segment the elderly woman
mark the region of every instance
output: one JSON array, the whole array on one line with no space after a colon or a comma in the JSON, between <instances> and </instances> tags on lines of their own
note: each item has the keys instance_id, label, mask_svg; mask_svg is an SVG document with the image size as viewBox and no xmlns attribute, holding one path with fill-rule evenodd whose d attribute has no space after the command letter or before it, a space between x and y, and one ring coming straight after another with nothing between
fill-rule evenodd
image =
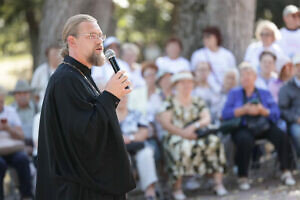
<instances>
[{"instance_id":1,"label":"elderly woman","mask_svg":"<svg viewBox=\"0 0 300 200\"><path fill-rule=\"evenodd\" d=\"M146 141L148 136L148 122L141 113L137 111L129 110L127 106L127 97L124 97L120 102L117 108L117 114L120 124L121 129L123 134L124 142L126 145L127 149L135 158L137 166L138 173L140 178L141 187L145 192L145 198L148 200L155 200L155 182L157 182L157 177L153 151L150 147L146 145Z\"/></svg>"},{"instance_id":2,"label":"elderly woman","mask_svg":"<svg viewBox=\"0 0 300 200\"><path fill-rule=\"evenodd\" d=\"M285 185L294 185L295 182L290 171L292 166L291 159L290 160L291 150L288 141L288 136L275 125L280 115L279 109L272 96L269 91L258 88L255 87L256 73L255 69L248 63L242 63L240 66L240 75L241 87L234 89L229 92L227 101L223 110L222 116L224 120L227 120L235 118L241 118L240 126L232 133L232 139L236 146L236 158L235 160L238 167L239 185L240 189L244 190L248 190L250 187L247 177L248 177L248 170L252 152L254 147L254 141L258 139L265 138L274 144L276 149L283 173L281 178ZM259 123L259 119L265 119L263 123ZM254 126L250 126L251 120L254 121ZM255 122L260 125L255 126Z\"/></svg>"},{"instance_id":3,"label":"elderly woman","mask_svg":"<svg viewBox=\"0 0 300 200\"><path fill-rule=\"evenodd\" d=\"M260 70L257 77L255 84L255 86L262 89L269 90L269 86L270 82L276 80L277 74L276 72L275 74L276 68L275 64L277 59L277 58L275 54L269 51L264 51L260 54L259 58L260 64Z\"/></svg>"},{"instance_id":4,"label":"elderly woman","mask_svg":"<svg viewBox=\"0 0 300 200\"><path fill-rule=\"evenodd\" d=\"M206 127L210 122L210 117L209 110L206 108L205 103L202 99L192 97L192 91L194 87L193 75L189 72L182 72L173 75L171 80L175 91L175 95L164 102L162 110L158 117L159 120L163 127L168 133L164 139L164 146L166 153L168 171L173 181L173 195L175 199L181 200L186 198L182 190L182 177L186 176L213 174L215 182L214 190L219 195L225 195L227 192L223 185L222 180L226 162L223 145L221 143L219 138L213 134L197 139L196 130Z\"/></svg>"},{"instance_id":5,"label":"elderly woman","mask_svg":"<svg viewBox=\"0 0 300 200\"><path fill-rule=\"evenodd\" d=\"M223 83L224 75L226 70L236 67L236 62L233 54L229 50L222 47L222 36L220 31L218 27L206 27L203 31L203 40L204 48L199 49L194 52L191 57L191 61L192 69L195 70L196 66L199 62L204 62L209 64L211 68L211 72L208 79L209 84L214 88L218 88L218 90L221 90Z\"/></svg>"},{"instance_id":6,"label":"elderly woman","mask_svg":"<svg viewBox=\"0 0 300 200\"><path fill-rule=\"evenodd\" d=\"M181 52L182 54L183 47L182 43L180 39L176 37L170 37L166 43L165 48L166 56L160 57L156 60L156 64L160 70L168 71L172 73L175 73L186 70L190 70L190 64L188 60L183 57L182 58Z\"/></svg>"},{"instance_id":7,"label":"elderly woman","mask_svg":"<svg viewBox=\"0 0 300 200\"><path fill-rule=\"evenodd\" d=\"M138 57L140 53L138 46L132 43L125 43L122 47L122 55L121 57L129 66L131 77L132 87L137 88L141 87L145 85L145 82L142 76L141 71L141 65L137 63Z\"/></svg>"},{"instance_id":8,"label":"elderly woman","mask_svg":"<svg viewBox=\"0 0 300 200\"><path fill-rule=\"evenodd\" d=\"M277 58L277 62L280 62L281 59L286 56L282 50L279 46L275 41L281 38L281 35L277 27L273 22L267 20L263 20L258 23L255 33L255 34L257 41L249 45L246 51L244 58L244 60L252 64L253 68L254 66L257 71L261 71L259 70L260 68L259 57L263 51L269 51L273 52L276 56Z\"/></svg>"}]
</instances>

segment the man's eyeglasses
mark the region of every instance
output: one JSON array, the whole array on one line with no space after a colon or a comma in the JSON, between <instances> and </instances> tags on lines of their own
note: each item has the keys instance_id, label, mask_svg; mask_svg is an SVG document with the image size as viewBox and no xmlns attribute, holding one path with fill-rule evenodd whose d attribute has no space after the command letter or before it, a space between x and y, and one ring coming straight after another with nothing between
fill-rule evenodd
<instances>
[{"instance_id":1,"label":"man's eyeglasses","mask_svg":"<svg viewBox=\"0 0 300 200\"><path fill-rule=\"evenodd\" d=\"M104 41L106 39L106 35L103 35L99 33L87 33L85 34L78 34L78 36L83 35L84 36L88 36L89 39L95 40L100 39L102 41Z\"/></svg>"}]
</instances>

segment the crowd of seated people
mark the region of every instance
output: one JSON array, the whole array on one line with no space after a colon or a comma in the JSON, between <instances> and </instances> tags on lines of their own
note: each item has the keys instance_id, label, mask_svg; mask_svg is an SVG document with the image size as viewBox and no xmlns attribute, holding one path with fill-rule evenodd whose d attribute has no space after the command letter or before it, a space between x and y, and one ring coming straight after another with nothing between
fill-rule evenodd
<instances>
[{"instance_id":1,"label":"crowd of seated people","mask_svg":"<svg viewBox=\"0 0 300 200\"><path fill-rule=\"evenodd\" d=\"M137 44L129 43L122 44L117 37L108 37L104 42L104 49L113 49L121 69L126 70L132 85L132 92L122 100L116 109L127 150L138 175L139 186L144 192L145 199L153 200L157 199L155 189L160 177L155 165L163 159L170 186L170 191L176 200L186 200L184 183L185 177L201 177L209 175L213 178L212 188L218 196L229 194L223 182L223 177L227 175L227 158L222 138L225 133L208 130L211 124L220 126L225 122L236 121L229 134L235 149L234 157L238 178L238 185L241 190L250 189L249 168L256 141L265 138L274 145L280 165L282 183L286 185L294 185L296 181L293 176L293 162L300 162L291 156L294 148L300 158L300 21L299 8L290 4L283 11L285 26L279 30L273 22L264 20L258 22L255 33L256 41L251 43L245 50L244 62L238 65L233 53L222 46L222 34L218 27L210 26L203 29L202 36L203 47L194 51L189 59L182 56L184 46L179 38L171 36L166 42L164 48L165 52L151 61L142 58L154 56L149 55L142 57L141 52L151 53ZM24 143L24 147L9 153L0 153L0 199L4 198L3 181L8 168L12 168L16 170L20 184L19 189L22 199L32 199L34 192L34 171L33 166L37 153L39 119L43 98L49 78L62 61L59 56L59 46L55 44L46 49L47 61L35 70L30 84L21 78L10 93L0 86L0 132L12 139ZM108 61L102 66L92 66L92 76L99 89L103 90L107 81L113 72ZM5 105L5 97L9 94L13 96L14 102L10 105ZM151 138L155 138L156 144L152 142ZM256 130L257 126L264 127Z\"/></svg>"}]
</instances>

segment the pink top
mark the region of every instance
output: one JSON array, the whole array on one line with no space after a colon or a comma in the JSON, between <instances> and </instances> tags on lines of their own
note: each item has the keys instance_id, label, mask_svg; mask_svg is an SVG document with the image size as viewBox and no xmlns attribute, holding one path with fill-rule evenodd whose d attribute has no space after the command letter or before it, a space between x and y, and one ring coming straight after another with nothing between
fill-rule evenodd
<instances>
[{"instance_id":1,"label":"pink top","mask_svg":"<svg viewBox=\"0 0 300 200\"><path fill-rule=\"evenodd\" d=\"M269 84L269 88L270 92L274 98L275 102L278 103L278 97L279 91L282 85L283 85L283 81L279 79L274 79L276 80L271 80Z\"/></svg>"}]
</instances>

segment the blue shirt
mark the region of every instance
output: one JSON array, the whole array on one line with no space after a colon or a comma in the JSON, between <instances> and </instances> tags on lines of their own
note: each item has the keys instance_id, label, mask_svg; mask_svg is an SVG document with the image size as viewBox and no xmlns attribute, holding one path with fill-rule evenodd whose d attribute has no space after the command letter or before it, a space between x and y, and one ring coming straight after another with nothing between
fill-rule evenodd
<instances>
[{"instance_id":1,"label":"blue shirt","mask_svg":"<svg viewBox=\"0 0 300 200\"><path fill-rule=\"evenodd\" d=\"M231 90L228 94L227 100L223 109L222 113L222 117L224 120L228 120L234 118L234 113L235 109L242 107L244 103L243 89L242 87L238 87ZM280 116L280 111L278 106L274 100L270 92L266 90L261 89L257 89L258 92L260 96L260 100L262 105L266 108L270 110L270 115L269 113L268 119L276 123ZM256 99L258 98L256 92L253 92L251 96L247 98L247 100Z\"/></svg>"}]
</instances>

